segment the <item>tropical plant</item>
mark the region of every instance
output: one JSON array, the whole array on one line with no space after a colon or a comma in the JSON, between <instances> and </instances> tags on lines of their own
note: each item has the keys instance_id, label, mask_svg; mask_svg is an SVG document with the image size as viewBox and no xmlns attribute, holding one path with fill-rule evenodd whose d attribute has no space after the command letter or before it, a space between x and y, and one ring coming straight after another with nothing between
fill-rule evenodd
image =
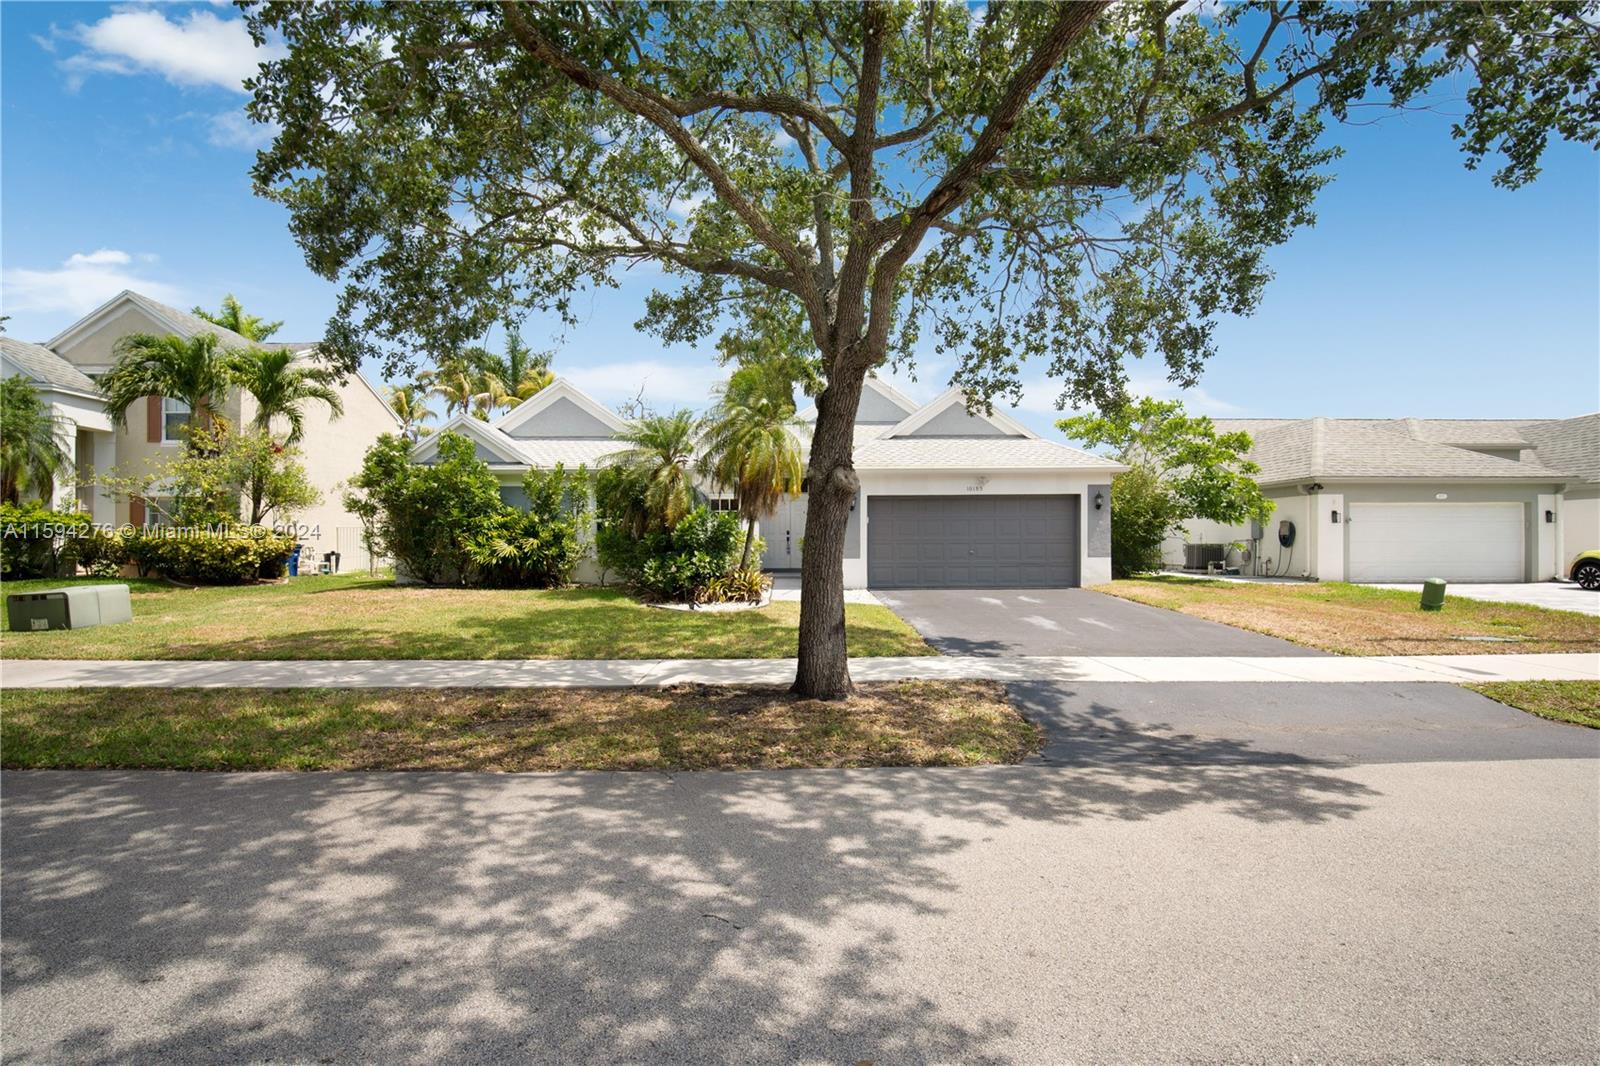
<instances>
[{"instance_id":1,"label":"tropical plant","mask_svg":"<svg viewBox=\"0 0 1600 1066\"><path fill-rule=\"evenodd\" d=\"M481 347L468 350L467 359L479 373L483 392L494 396L496 407L513 407L530 398L554 381L554 374L549 370L550 352L534 352L526 345L514 324L508 322L505 327L506 339L504 355L496 355Z\"/></svg>"},{"instance_id":2,"label":"tropical plant","mask_svg":"<svg viewBox=\"0 0 1600 1066\"><path fill-rule=\"evenodd\" d=\"M1274 509L1254 479L1260 468L1246 457L1252 445L1248 432L1219 433L1209 417L1187 415L1181 402L1144 398L1102 414L1077 416L1057 421L1057 427L1067 436L1091 447L1106 447L1132 469L1114 478L1112 489L1112 568L1117 577L1159 569L1161 541L1182 531L1184 521L1198 518L1233 526L1250 519L1266 521Z\"/></svg>"},{"instance_id":3,"label":"tropical plant","mask_svg":"<svg viewBox=\"0 0 1600 1066\"><path fill-rule=\"evenodd\" d=\"M105 399L106 410L114 425L125 428L128 409L152 395L180 400L188 405L192 416L191 427L208 425L217 418L217 411L233 383L232 354L220 347L216 334L206 333L187 339L171 334L163 335L136 333L122 337L113 348L116 360L111 369L99 379L98 386Z\"/></svg>"},{"instance_id":4,"label":"tropical plant","mask_svg":"<svg viewBox=\"0 0 1600 1066\"><path fill-rule=\"evenodd\" d=\"M482 390L471 367L462 359L454 358L432 370L424 371L418 375L418 381L428 394L444 400L446 417L469 411Z\"/></svg>"},{"instance_id":5,"label":"tropical plant","mask_svg":"<svg viewBox=\"0 0 1600 1066\"><path fill-rule=\"evenodd\" d=\"M435 419L437 414L426 405L426 396L418 385L390 386L387 391L387 402L390 409L400 421L402 435L414 440L430 431L421 424Z\"/></svg>"},{"instance_id":6,"label":"tropical plant","mask_svg":"<svg viewBox=\"0 0 1600 1066\"><path fill-rule=\"evenodd\" d=\"M19 504L25 491L47 503L53 495L56 477L71 473L71 460L63 443L64 434L71 432L69 423L53 414L34 386L21 377L13 376L0 380L0 503Z\"/></svg>"},{"instance_id":7,"label":"tropical plant","mask_svg":"<svg viewBox=\"0 0 1600 1066\"><path fill-rule=\"evenodd\" d=\"M617 439L629 446L610 457L611 465L629 469L642 485L644 505L649 527L655 530L670 530L694 507L696 498L693 474L697 420L689 410L681 409L666 415L649 415L636 421L617 435Z\"/></svg>"},{"instance_id":8,"label":"tropical plant","mask_svg":"<svg viewBox=\"0 0 1600 1066\"><path fill-rule=\"evenodd\" d=\"M239 301L231 293L224 296L220 310L214 314L197 305L191 310L194 315L213 324L230 330L254 342L264 342L283 325L283 321L266 322L260 316L245 314Z\"/></svg>"},{"instance_id":9,"label":"tropical plant","mask_svg":"<svg viewBox=\"0 0 1600 1066\"><path fill-rule=\"evenodd\" d=\"M722 391L720 401L707 416L700 470L716 484L734 492L739 510L747 525L740 570L749 568L757 521L774 513L781 500L801 494L804 468L792 394L792 385L786 377L772 374L771 367L754 365L735 371Z\"/></svg>"},{"instance_id":10,"label":"tropical plant","mask_svg":"<svg viewBox=\"0 0 1600 1066\"><path fill-rule=\"evenodd\" d=\"M343 405L332 373L301 358L289 349L268 349L254 348L233 353L230 361L232 381L255 399L257 409L251 425L263 432L270 432L273 419L282 418L288 423L289 431L283 443L293 444L304 438L306 406L314 401L326 405L333 419L343 415Z\"/></svg>"},{"instance_id":11,"label":"tropical plant","mask_svg":"<svg viewBox=\"0 0 1600 1066\"><path fill-rule=\"evenodd\" d=\"M586 553L590 510L589 476L584 467L570 473L559 465L551 471L529 470L522 483L529 502L525 511L505 505L478 522L464 537L464 549L475 565L469 582L488 587L556 587L569 583L576 567Z\"/></svg>"},{"instance_id":12,"label":"tropical plant","mask_svg":"<svg viewBox=\"0 0 1600 1066\"><path fill-rule=\"evenodd\" d=\"M323 348L350 370L381 354L396 368L457 350L509 315L536 306L576 320L581 287L603 287L640 262L659 263L669 283L648 298L643 325L676 343L710 336L777 304L799 312L825 382L812 435L796 692L838 698L850 690L841 580L845 530L860 484L852 462L854 415L867 373L931 349L955 363L952 379L983 401L1018 393L1031 357L1064 381L1066 399L1109 408L1124 399L1128 361L1152 355L1179 384L1198 380L1222 316L1253 311L1270 276L1268 252L1314 220L1314 199L1339 151L1325 127L1360 104L1416 105L1436 84L1461 81L1462 110L1449 127L1473 166L1495 152L1505 159L1494 180L1512 187L1532 179L1551 134L1590 145L1600 139L1592 3L1479 4L1243 2L1223 5L1145 2L760 4L541 4L507 0L494 4L253 4L244 16L255 39L287 42L251 81L250 116L281 131L253 167L256 189L288 207L291 227L316 272L344 284Z\"/></svg>"}]
</instances>

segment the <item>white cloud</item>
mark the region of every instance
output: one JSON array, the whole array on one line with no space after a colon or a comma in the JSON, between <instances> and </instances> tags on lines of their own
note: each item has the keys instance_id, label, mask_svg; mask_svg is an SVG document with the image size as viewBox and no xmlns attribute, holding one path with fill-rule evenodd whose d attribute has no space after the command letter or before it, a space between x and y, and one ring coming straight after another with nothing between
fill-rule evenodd
<instances>
[{"instance_id":1,"label":"white cloud","mask_svg":"<svg viewBox=\"0 0 1600 1066\"><path fill-rule=\"evenodd\" d=\"M264 148L271 144L279 129L275 124L254 123L241 111L236 110L222 112L211 117L208 122L207 139L213 146L254 150Z\"/></svg>"},{"instance_id":2,"label":"white cloud","mask_svg":"<svg viewBox=\"0 0 1600 1066\"><path fill-rule=\"evenodd\" d=\"M28 312L65 312L78 316L86 314L124 289L133 289L156 300L182 304L183 292L175 286L139 276L134 263L136 257L124 251L105 248L86 253L74 253L58 269L34 270L20 268L8 269L0 274L0 298L7 313ZM138 261L149 262L154 258L141 255Z\"/></svg>"},{"instance_id":3,"label":"white cloud","mask_svg":"<svg viewBox=\"0 0 1600 1066\"><path fill-rule=\"evenodd\" d=\"M240 18L221 18L209 11L195 10L171 20L161 10L122 7L96 22L77 25L60 36L80 43L84 50L60 62L74 88L92 73L132 74L154 73L179 86L211 86L241 92L243 80L254 75L260 62L283 55L281 45L257 49Z\"/></svg>"},{"instance_id":4,"label":"white cloud","mask_svg":"<svg viewBox=\"0 0 1600 1066\"><path fill-rule=\"evenodd\" d=\"M727 378L727 371L709 360L683 363L670 363L654 359L568 366L558 356L553 369L599 401L612 405L631 400L642 393L645 403L658 411L679 407L704 408L711 403L714 388Z\"/></svg>"}]
</instances>

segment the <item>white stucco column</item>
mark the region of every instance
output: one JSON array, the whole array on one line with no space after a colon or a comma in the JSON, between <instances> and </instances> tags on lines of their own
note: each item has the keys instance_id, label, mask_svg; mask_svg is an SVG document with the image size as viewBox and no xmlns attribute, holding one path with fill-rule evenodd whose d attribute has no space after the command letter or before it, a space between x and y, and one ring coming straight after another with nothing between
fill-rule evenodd
<instances>
[{"instance_id":1,"label":"white stucco column","mask_svg":"<svg viewBox=\"0 0 1600 1066\"><path fill-rule=\"evenodd\" d=\"M1535 512L1533 516L1535 554L1533 580L1544 581L1558 576L1563 562L1559 557L1559 515L1560 497L1554 494L1539 494L1536 498ZM1552 520L1546 521L1547 512Z\"/></svg>"},{"instance_id":2,"label":"white stucco column","mask_svg":"<svg viewBox=\"0 0 1600 1066\"><path fill-rule=\"evenodd\" d=\"M1345 581L1345 546L1344 523L1346 518L1343 494L1319 493L1311 497L1312 525L1315 534L1312 561L1312 576L1322 581Z\"/></svg>"},{"instance_id":3,"label":"white stucco column","mask_svg":"<svg viewBox=\"0 0 1600 1066\"><path fill-rule=\"evenodd\" d=\"M116 464L116 436L115 432L95 431L93 435L93 470L97 479L110 473ZM93 492L91 513L94 522L98 524L111 525L116 523L116 500L97 483Z\"/></svg>"}]
</instances>

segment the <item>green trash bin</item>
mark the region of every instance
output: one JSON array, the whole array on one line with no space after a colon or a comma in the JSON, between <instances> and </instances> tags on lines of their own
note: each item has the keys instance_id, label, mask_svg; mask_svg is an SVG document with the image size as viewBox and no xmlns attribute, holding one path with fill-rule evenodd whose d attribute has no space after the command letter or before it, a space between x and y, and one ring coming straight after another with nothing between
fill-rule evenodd
<instances>
[{"instance_id":1,"label":"green trash bin","mask_svg":"<svg viewBox=\"0 0 1600 1066\"><path fill-rule=\"evenodd\" d=\"M1445 603L1446 591L1446 583L1443 579L1434 578L1424 581L1421 597L1421 609L1429 611L1437 611L1442 609Z\"/></svg>"}]
</instances>

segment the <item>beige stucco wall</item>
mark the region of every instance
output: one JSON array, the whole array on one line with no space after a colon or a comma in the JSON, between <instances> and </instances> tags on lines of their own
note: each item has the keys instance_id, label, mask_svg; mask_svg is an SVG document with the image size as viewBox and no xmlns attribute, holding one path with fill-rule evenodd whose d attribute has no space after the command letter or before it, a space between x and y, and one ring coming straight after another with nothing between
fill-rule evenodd
<instances>
[{"instance_id":1,"label":"beige stucco wall","mask_svg":"<svg viewBox=\"0 0 1600 1066\"><path fill-rule=\"evenodd\" d=\"M1566 577L1566 568L1574 556L1581 552L1600 549L1600 486L1583 485L1570 487L1561 503L1560 518L1560 534L1561 542L1557 557L1562 577Z\"/></svg>"}]
</instances>

